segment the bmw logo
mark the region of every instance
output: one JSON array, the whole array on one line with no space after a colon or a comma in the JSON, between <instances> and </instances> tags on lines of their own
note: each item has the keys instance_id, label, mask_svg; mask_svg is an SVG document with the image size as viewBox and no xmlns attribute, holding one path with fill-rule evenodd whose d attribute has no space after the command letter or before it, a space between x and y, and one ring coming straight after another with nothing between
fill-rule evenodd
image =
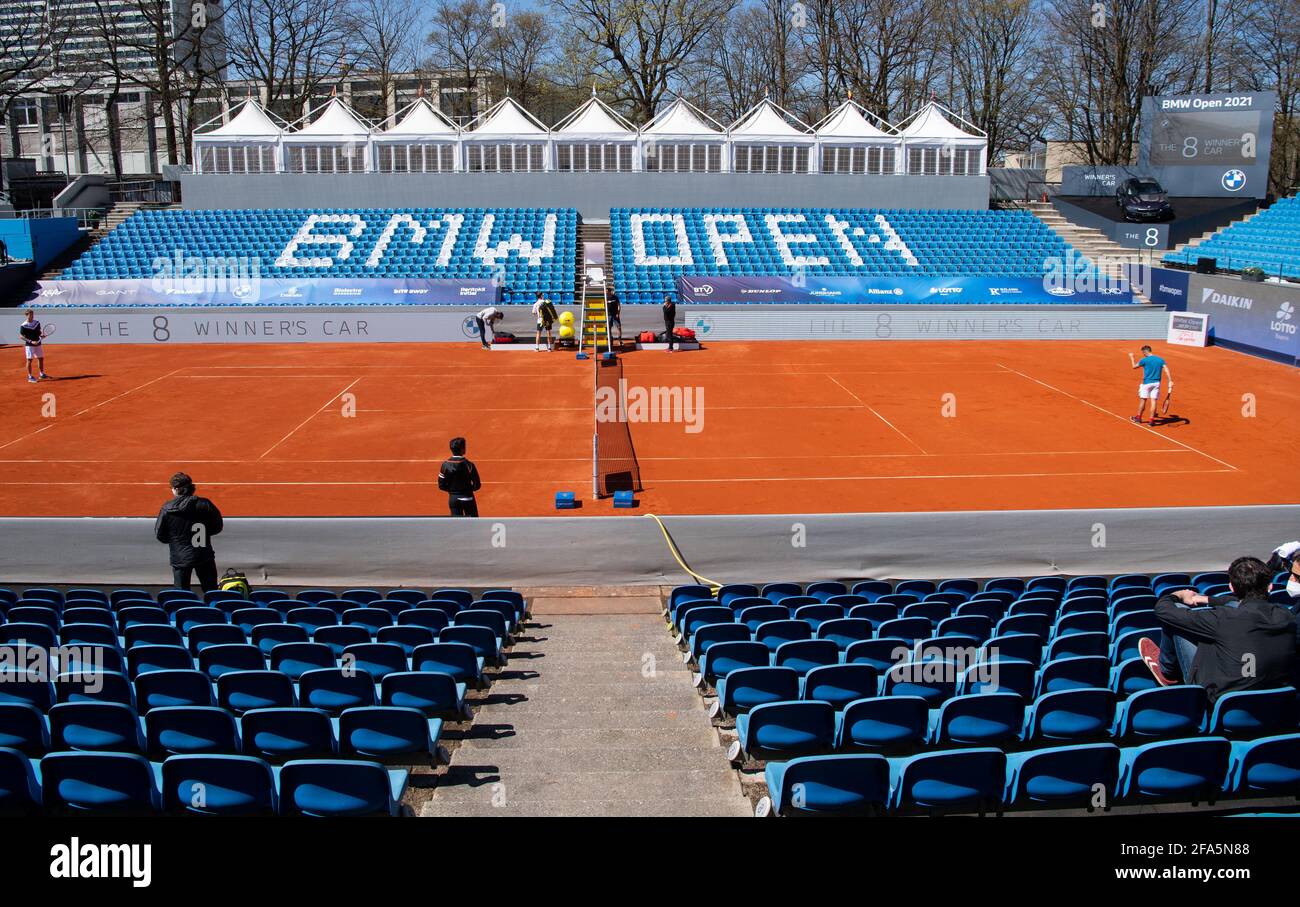
<instances>
[{"instance_id":1,"label":"bmw logo","mask_svg":"<svg viewBox=\"0 0 1300 907\"><path fill-rule=\"evenodd\" d=\"M477 324L474 316L467 316L462 323L462 331L465 336L472 339L477 339L479 335Z\"/></svg>"},{"instance_id":2,"label":"bmw logo","mask_svg":"<svg viewBox=\"0 0 1300 907\"><path fill-rule=\"evenodd\" d=\"M698 333L702 335L710 332L713 326L712 319L708 316L701 316L695 320L695 327Z\"/></svg>"},{"instance_id":3,"label":"bmw logo","mask_svg":"<svg viewBox=\"0 0 1300 907\"><path fill-rule=\"evenodd\" d=\"M1246 182L1246 176L1244 172L1238 169L1233 169L1224 173L1221 179L1221 183L1224 189L1230 191L1234 192L1238 191L1244 187Z\"/></svg>"}]
</instances>

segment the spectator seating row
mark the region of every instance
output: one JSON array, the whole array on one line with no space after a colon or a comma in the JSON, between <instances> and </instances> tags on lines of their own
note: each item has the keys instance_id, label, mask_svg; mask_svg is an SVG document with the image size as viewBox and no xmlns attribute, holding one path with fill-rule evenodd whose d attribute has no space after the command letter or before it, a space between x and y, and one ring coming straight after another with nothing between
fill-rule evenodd
<instances>
[{"instance_id":1,"label":"spectator seating row","mask_svg":"<svg viewBox=\"0 0 1300 907\"><path fill-rule=\"evenodd\" d=\"M172 756L154 763L136 754L116 752L59 752L35 760L14 749L0 747L0 814L35 814L46 812L70 814L105 813L146 814L160 812L203 815L290 815L332 817L400 814L400 804L408 782L408 772L374 762L321 759L292 760L276 767L256 757L218 754Z\"/></svg>"},{"instance_id":2,"label":"spectator seating row","mask_svg":"<svg viewBox=\"0 0 1300 907\"><path fill-rule=\"evenodd\" d=\"M1180 250L1166 253L1163 261L1176 264L1194 265L1201 256L1216 259L1219 268L1239 271L1249 267L1257 267L1270 274L1300 279L1300 198L1292 196L1282 199L1245 221L1229 225L1205 239Z\"/></svg>"},{"instance_id":3,"label":"spectator seating row","mask_svg":"<svg viewBox=\"0 0 1300 907\"><path fill-rule=\"evenodd\" d=\"M888 758L878 754L815 756L768 763L764 772L769 794L758 806L758 815L851 813L930 814L1052 808L1107 808L1112 804L1213 801L1218 796L1300 796L1300 734L1293 733L1235 742L1219 737L1167 740L1123 747L1108 743L1060 746L1010 754L991 747L929 752L907 757Z\"/></svg>"}]
</instances>

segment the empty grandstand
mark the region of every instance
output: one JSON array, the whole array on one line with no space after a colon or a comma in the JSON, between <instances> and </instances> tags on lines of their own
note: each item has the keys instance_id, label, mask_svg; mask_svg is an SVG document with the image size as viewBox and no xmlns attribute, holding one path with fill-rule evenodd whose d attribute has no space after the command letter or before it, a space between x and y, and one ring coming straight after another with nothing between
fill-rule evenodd
<instances>
[{"instance_id":1,"label":"empty grandstand","mask_svg":"<svg viewBox=\"0 0 1300 907\"><path fill-rule=\"evenodd\" d=\"M1213 259L1217 268L1229 271L1239 271L1256 268L1272 276L1290 279L1300 279L1300 200L1293 196L1277 200L1276 204L1243 222L1228 226L1206 239L1165 255L1164 261L1173 264L1194 266L1202 258Z\"/></svg>"}]
</instances>

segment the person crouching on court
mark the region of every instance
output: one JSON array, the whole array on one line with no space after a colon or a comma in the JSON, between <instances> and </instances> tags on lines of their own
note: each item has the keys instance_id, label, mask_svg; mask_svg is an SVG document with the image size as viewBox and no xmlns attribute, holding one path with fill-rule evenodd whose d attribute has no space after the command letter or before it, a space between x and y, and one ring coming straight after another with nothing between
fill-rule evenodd
<instances>
[{"instance_id":1,"label":"person crouching on court","mask_svg":"<svg viewBox=\"0 0 1300 907\"><path fill-rule=\"evenodd\" d=\"M491 348L488 336L490 330L494 343L495 339L495 325L504 318L504 314L492 305L478 312L474 317L483 350L487 350Z\"/></svg>"},{"instance_id":2,"label":"person crouching on court","mask_svg":"<svg viewBox=\"0 0 1300 907\"><path fill-rule=\"evenodd\" d=\"M211 538L223 530L223 518L218 508L210 500L196 495L195 485L189 475L179 472L170 477L170 486L173 497L161 507L155 526L155 538L168 546L175 588L189 590L192 575L196 574L203 592L214 591L218 585L217 572Z\"/></svg>"},{"instance_id":3,"label":"person crouching on court","mask_svg":"<svg viewBox=\"0 0 1300 907\"><path fill-rule=\"evenodd\" d=\"M454 517L479 517L475 494L481 487L481 481L475 464L465 457L466 441L463 437L457 437L450 440L450 449L452 456L442 464L438 478L438 488L448 493L450 515Z\"/></svg>"}]
</instances>

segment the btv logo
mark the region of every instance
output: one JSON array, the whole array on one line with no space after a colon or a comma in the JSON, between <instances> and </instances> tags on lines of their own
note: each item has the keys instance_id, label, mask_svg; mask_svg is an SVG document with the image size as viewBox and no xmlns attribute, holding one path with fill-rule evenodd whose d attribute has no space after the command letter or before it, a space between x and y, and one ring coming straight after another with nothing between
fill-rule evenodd
<instances>
[{"instance_id":1,"label":"btv logo","mask_svg":"<svg viewBox=\"0 0 1300 907\"><path fill-rule=\"evenodd\" d=\"M1234 192L1238 191L1244 187L1246 182L1246 176L1243 171L1235 168L1224 173L1221 179L1221 183L1224 189Z\"/></svg>"}]
</instances>

